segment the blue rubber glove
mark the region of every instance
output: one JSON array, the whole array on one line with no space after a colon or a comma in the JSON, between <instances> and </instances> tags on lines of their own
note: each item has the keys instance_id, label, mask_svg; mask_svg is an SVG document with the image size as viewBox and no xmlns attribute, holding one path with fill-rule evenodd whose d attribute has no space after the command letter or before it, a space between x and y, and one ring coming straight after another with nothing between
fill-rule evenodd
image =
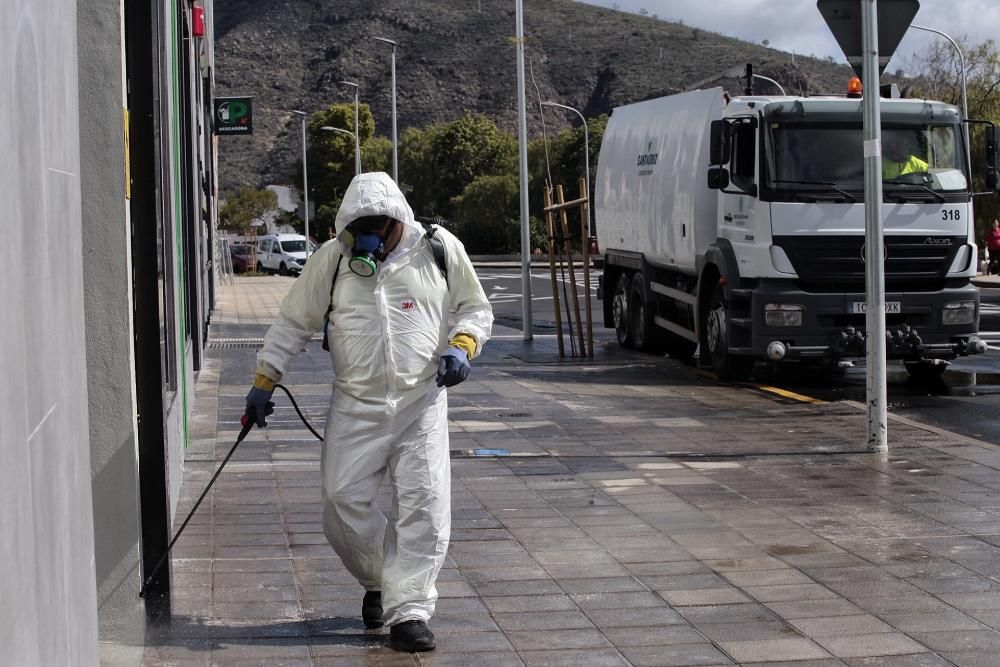
<instances>
[{"instance_id":1,"label":"blue rubber glove","mask_svg":"<svg viewBox=\"0 0 1000 667\"><path fill-rule=\"evenodd\" d=\"M254 385L246 397L246 407L245 414L255 421L258 427L266 427L265 417L273 413L274 403L270 400L274 390L264 390Z\"/></svg>"},{"instance_id":2,"label":"blue rubber glove","mask_svg":"<svg viewBox=\"0 0 1000 667\"><path fill-rule=\"evenodd\" d=\"M457 347L451 346L440 357L437 374L437 386L452 387L464 381L468 376L471 370L471 366L469 362L467 353L463 350Z\"/></svg>"}]
</instances>

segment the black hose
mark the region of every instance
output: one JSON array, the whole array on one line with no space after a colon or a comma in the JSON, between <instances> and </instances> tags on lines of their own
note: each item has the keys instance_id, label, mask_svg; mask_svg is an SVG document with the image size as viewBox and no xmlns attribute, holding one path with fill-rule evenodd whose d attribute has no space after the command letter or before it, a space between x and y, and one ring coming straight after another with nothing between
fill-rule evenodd
<instances>
[{"instance_id":1,"label":"black hose","mask_svg":"<svg viewBox=\"0 0 1000 667\"><path fill-rule=\"evenodd\" d=\"M139 598L144 598L148 587L165 562L170 552L220 474L241 443L256 424L256 416L252 407L248 407L246 412L241 419L242 428L236 441L226 456L175 535L141 587L139 593ZM281 389L288 397L300 419L314 436L321 441L324 440L311 425L303 414L291 393L284 385L274 384L275 389Z\"/></svg>"},{"instance_id":2,"label":"black hose","mask_svg":"<svg viewBox=\"0 0 1000 667\"><path fill-rule=\"evenodd\" d=\"M274 389L281 389L288 397L301 421L316 438L322 442L324 439L311 425L305 417L296 402L289 390L283 385L279 383L274 385Z\"/></svg>"}]
</instances>

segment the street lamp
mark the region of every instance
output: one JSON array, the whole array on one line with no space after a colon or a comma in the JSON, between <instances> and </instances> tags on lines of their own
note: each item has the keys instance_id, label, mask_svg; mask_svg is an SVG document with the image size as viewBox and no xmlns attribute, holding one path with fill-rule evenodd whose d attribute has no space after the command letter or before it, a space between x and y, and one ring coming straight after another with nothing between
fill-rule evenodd
<instances>
[{"instance_id":1,"label":"street lamp","mask_svg":"<svg viewBox=\"0 0 1000 667\"><path fill-rule=\"evenodd\" d=\"M967 101L966 68L964 56L962 51L957 42L944 32L931 28L914 24L910 24L913 28L933 33L943 37L950 42L957 53L960 61L961 73L961 84L962 104L965 146L967 155L967 164L970 180L972 175L971 166L971 152L970 145Z\"/></svg>"},{"instance_id":2,"label":"street lamp","mask_svg":"<svg viewBox=\"0 0 1000 667\"><path fill-rule=\"evenodd\" d=\"M521 229L522 309L522 341L531 341L533 337L530 262L531 256L530 222L528 202L528 181L526 107L524 55L523 0L515 0L517 91L520 205Z\"/></svg>"},{"instance_id":3,"label":"street lamp","mask_svg":"<svg viewBox=\"0 0 1000 667\"><path fill-rule=\"evenodd\" d=\"M339 85L349 86L354 88L354 102L355 116L354 121L355 143L355 156L356 164L360 166L361 160L360 154L359 135L360 131L359 124L359 86L357 83L346 81L340 81Z\"/></svg>"},{"instance_id":4,"label":"street lamp","mask_svg":"<svg viewBox=\"0 0 1000 667\"><path fill-rule=\"evenodd\" d=\"M393 180L398 183L398 161L397 138L397 121L396 98L396 52L397 42L386 38L379 37L375 37L376 40L390 45L392 49L391 66L391 84L392 90L391 94L392 116L392 151L393 173Z\"/></svg>"},{"instance_id":5,"label":"street lamp","mask_svg":"<svg viewBox=\"0 0 1000 667\"><path fill-rule=\"evenodd\" d=\"M581 119L584 135L585 170L586 186L583 196L587 197L588 201L588 209L592 209L589 203L590 173L589 168L589 136L587 123L585 118L580 111L572 107L561 104L551 101L545 101L540 104L543 106L558 108L574 112Z\"/></svg>"},{"instance_id":6,"label":"street lamp","mask_svg":"<svg viewBox=\"0 0 1000 667\"><path fill-rule=\"evenodd\" d=\"M329 126L323 126L319 128L323 131L339 133L344 134L356 139L356 134L346 129ZM361 172L361 165L358 159L357 153L355 156L355 175L360 174Z\"/></svg>"},{"instance_id":7,"label":"street lamp","mask_svg":"<svg viewBox=\"0 0 1000 667\"><path fill-rule=\"evenodd\" d=\"M306 248L305 252L307 261L310 253L309 226L309 211L308 190L307 167L307 148L306 121L309 115L305 111L293 110L292 113L300 116L301 120L302 150L303 174L304 223L304 233L306 241Z\"/></svg>"}]
</instances>

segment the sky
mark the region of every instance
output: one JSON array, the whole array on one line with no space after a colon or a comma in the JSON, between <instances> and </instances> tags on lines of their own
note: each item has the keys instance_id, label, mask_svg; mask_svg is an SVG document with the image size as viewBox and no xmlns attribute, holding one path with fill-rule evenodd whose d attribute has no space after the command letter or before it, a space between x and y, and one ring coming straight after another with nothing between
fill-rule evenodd
<instances>
[{"instance_id":1,"label":"sky","mask_svg":"<svg viewBox=\"0 0 1000 667\"><path fill-rule=\"evenodd\" d=\"M622 11L638 13L642 8L664 20L675 21L759 44L766 39L770 47L789 52L820 57L833 56L837 62L847 62L820 14L814 0L581 0L588 4L617 8ZM957 40L966 36L974 45L989 39L1000 40L1000 0L921 0L920 7L913 23L938 30ZM932 40L944 40L937 35L911 28L900 44L887 69L892 72L897 69L910 70L914 53L926 50Z\"/></svg>"}]
</instances>

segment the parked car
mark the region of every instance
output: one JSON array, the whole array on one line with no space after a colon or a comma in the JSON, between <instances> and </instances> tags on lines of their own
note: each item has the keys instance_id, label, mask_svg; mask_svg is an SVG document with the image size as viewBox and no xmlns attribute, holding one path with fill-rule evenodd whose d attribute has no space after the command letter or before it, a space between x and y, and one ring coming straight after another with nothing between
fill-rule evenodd
<instances>
[{"instance_id":1,"label":"parked car","mask_svg":"<svg viewBox=\"0 0 1000 667\"><path fill-rule=\"evenodd\" d=\"M295 234L265 235L259 239L257 252L258 264L258 270L286 275L300 273L306 262L306 240L304 236Z\"/></svg>"},{"instance_id":2,"label":"parked car","mask_svg":"<svg viewBox=\"0 0 1000 667\"><path fill-rule=\"evenodd\" d=\"M230 255L232 267L234 273L241 273L248 272L251 268L251 263L256 249L251 245L241 244L230 245Z\"/></svg>"}]
</instances>

